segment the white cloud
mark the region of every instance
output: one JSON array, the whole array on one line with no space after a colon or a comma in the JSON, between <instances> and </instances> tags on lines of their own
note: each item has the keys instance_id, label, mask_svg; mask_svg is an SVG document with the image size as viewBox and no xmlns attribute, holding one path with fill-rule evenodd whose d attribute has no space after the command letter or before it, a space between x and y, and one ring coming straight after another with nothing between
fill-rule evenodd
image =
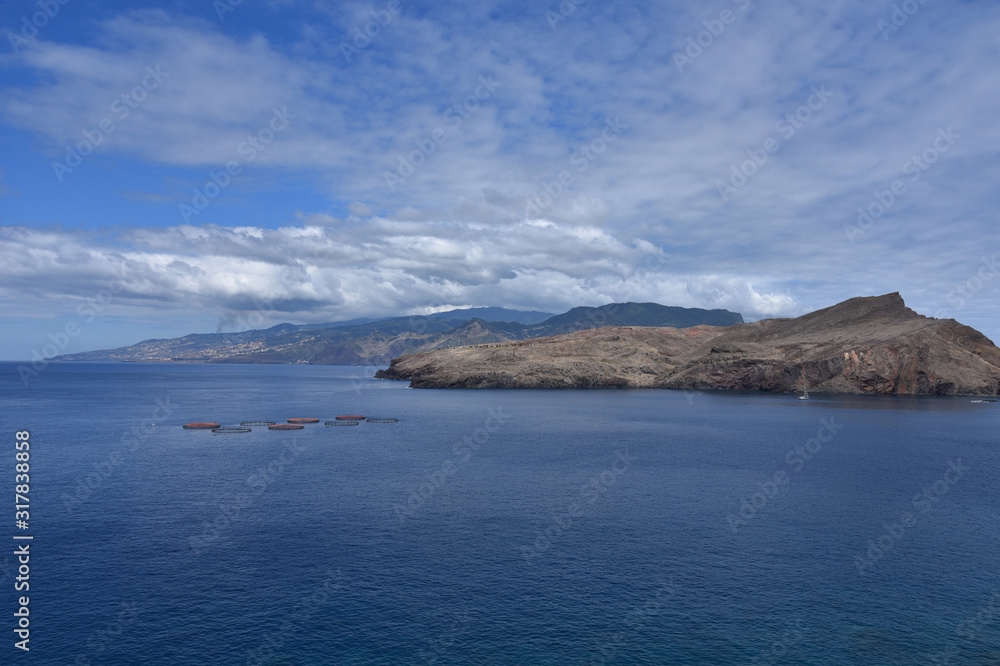
<instances>
[{"instance_id":1,"label":"white cloud","mask_svg":"<svg viewBox=\"0 0 1000 666\"><path fill-rule=\"evenodd\" d=\"M132 249L114 251L107 239L82 239L63 230L8 229L3 247L5 283L0 298L9 303L30 297L40 310L84 301L119 278L127 285L117 300L117 307L157 308L188 313L246 309L255 299L270 299L278 310L298 321L326 321L332 318L390 314L443 301L482 305L496 304L535 309L565 309L582 304L596 305L617 300L651 300L691 306L726 307L763 313L790 306L779 294L758 292L735 278L674 274L647 243L627 243L599 229L539 221L489 226L449 223L409 227L378 219L375 223L344 230L313 226L275 229L203 227L124 230L115 238L115 245L130 244ZM15 256L31 258L15 271Z\"/></svg>"},{"instance_id":2,"label":"white cloud","mask_svg":"<svg viewBox=\"0 0 1000 666\"><path fill-rule=\"evenodd\" d=\"M800 314L853 296L902 291L913 307L928 313L946 306L950 295L1000 243L993 212L999 207L1000 71L995 67L1000 13L993 3L928 4L886 40L875 24L890 13L853 0L818 3L791 1L738 8L740 2L583 4L556 31L550 29L541 6L514 17L489 4L449 11L404 11L348 64L338 46L371 8L357 3L338 15L300 15L294 42L260 24L254 33L225 32L227 26L156 11L129 12L100 24L99 32L74 44L35 39L14 61L31 74L4 88L0 110L7 123L34 134L54 160L111 111L111 102L140 83L150 65L170 73L109 136L98 152L136 164L191 167L198 176L238 156L239 144L266 124L274 108L286 108L297 118L247 169L255 186L239 190L249 202L279 174L299 183L303 197L325 196L336 202L336 211L296 202L297 220L275 219L270 228L194 226L125 230L116 239L48 229L9 228L2 253L20 252L26 273L7 275L2 298L26 311L87 298L120 266L135 278L117 307L223 310L245 306L253 297L277 297L290 318L317 320L383 314L446 303L516 306L549 310L625 299L735 309L750 317ZM672 56L726 7L738 16L683 72L677 71ZM885 214L851 242L844 228L897 178L907 185ZM781 145L724 203L717 186L771 138ZM907 160L932 146L939 129L950 127L961 137L914 181L904 171ZM1000 330L984 286L956 315ZM430 139L435 150L392 190L384 178ZM777 124L809 102L814 86L832 95L789 134ZM482 77L500 84L468 108ZM604 136L609 119L627 127L611 141ZM142 192L132 198L161 201L165 193ZM653 270L636 272L652 256Z\"/></svg>"}]
</instances>

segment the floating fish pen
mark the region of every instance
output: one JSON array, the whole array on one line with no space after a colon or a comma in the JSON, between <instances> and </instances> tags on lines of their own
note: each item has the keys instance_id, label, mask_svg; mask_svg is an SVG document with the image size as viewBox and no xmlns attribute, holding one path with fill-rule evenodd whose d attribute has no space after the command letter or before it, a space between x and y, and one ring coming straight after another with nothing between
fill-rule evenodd
<instances>
[{"instance_id":1,"label":"floating fish pen","mask_svg":"<svg viewBox=\"0 0 1000 666\"><path fill-rule=\"evenodd\" d=\"M365 420L366 417L362 415L342 415L334 417L336 420L347 421L360 421Z\"/></svg>"},{"instance_id":2,"label":"floating fish pen","mask_svg":"<svg viewBox=\"0 0 1000 666\"><path fill-rule=\"evenodd\" d=\"M321 419L315 418L292 418L287 420L289 424L310 424L319 423Z\"/></svg>"},{"instance_id":3,"label":"floating fish pen","mask_svg":"<svg viewBox=\"0 0 1000 666\"><path fill-rule=\"evenodd\" d=\"M368 418L366 423L397 423L399 419L389 418Z\"/></svg>"},{"instance_id":4,"label":"floating fish pen","mask_svg":"<svg viewBox=\"0 0 1000 666\"><path fill-rule=\"evenodd\" d=\"M356 426L361 423L358 421L336 420L334 421L325 421L323 425L330 426Z\"/></svg>"},{"instance_id":5,"label":"floating fish pen","mask_svg":"<svg viewBox=\"0 0 1000 666\"><path fill-rule=\"evenodd\" d=\"M275 421L269 421L266 420L262 421L244 421L239 424L242 426L266 426L275 425Z\"/></svg>"},{"instance_id":6,"label":"floating fish pen","mask_svg":"<svg viewBox=\"0 0 1000 666\"><path fill-rule=\"evenodd\" d=\"M268 426L268 429L273 430L297 430L304 429L305 425L291 424L275 424Z\"/></svg>"},{"instance_id":7,"label":"floating fish pen","mask_svg":"<svg viewBox=\"0 0 1000 666\"><path fill-rule=\"evenodd\" d=\"M252 429L248 427L219 427L211 429L213 433L228 434L243 433L247 433L252 432Z\"/></svg>"},{"instance_id":8,"label":"floating fish pen","mask_svg":"<svg viewBox=\"0 0 1000 666\"><path fill-rule=\"evenodd\" d=\"M207 429L209 430L221 427L219 423L210 423L206 422L204 423L191 423L183 424L183 429L201 429L199 430Z\"/></svg>"}]
</instances>

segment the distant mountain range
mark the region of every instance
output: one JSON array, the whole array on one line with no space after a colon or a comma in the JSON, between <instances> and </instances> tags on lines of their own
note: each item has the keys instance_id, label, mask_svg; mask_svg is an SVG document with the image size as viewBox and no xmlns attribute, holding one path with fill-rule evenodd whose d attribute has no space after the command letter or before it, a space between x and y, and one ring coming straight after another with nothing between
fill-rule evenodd
<instances>
[{"instance_id":1,"label":"distant mountain range","mask_svg":"<svg viewBox=\"0 0 1000 666\"><path fill-rule=\"evenodd\" d=\"M663 388L793 392L805 389L818 393L973 395L996 396L1000 391L1000 350L983 334L954 320L925 317L906 307L898 292L882 296L857 298L793 319L773 319L727 327L701 326L684 329L626 325L536 339L424 352L395 359L388 370L380 370L375 376L387 379L407 379L414 388Z\"/></svg>"},{"instance_id":2,"label":"distant mountain range","mask_svg":"<svg viewBox=\"0 0 1000 666\"><path fill-rule=\"evenodd\" d=\"M307 325L280 324L268 329L229 333L193 334L179 338L146 340L127 347L62 355L53 360L69 361L179 362L202 363L296 363L346 365L387 365L394 358L409 353L466 345L493 343L550 336L606 326L667 326L681 328L702 325L727 326L744 322L741 315L727 310L711 310L665 306L654 303L622 303L593 307L578 307L562 314L490 308L461 309L425 315Z\"/></svg>"}]
</instances>

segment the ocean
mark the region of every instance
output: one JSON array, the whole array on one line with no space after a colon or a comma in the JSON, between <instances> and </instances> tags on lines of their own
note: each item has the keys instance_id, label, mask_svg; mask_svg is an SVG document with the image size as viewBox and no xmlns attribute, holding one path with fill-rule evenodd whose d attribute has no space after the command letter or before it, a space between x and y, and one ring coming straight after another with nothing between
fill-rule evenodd
<instances>
[{"instance_id":1,"label":"ocean","mask_svg":"<svg viewBox=\"0 0 1000 666\"><path fill-rule=\"evenodd\" d=\"M1000 403L977 404L960 397L823 396L648 390L413 390L404 383L372 380L375 368L293 365L51 364L24 386L13 363L0 364L0 401L11 495L15 495L16 432L30 432L30 523L21 530L10 507L7 554L0 556L0 578L8 612L0 661L18 661L19 597L29 596L30 661L42 664L814 664L1000 664ZM322 419L298 431L222 434L181 428L186 422L302 419ZM399 420L330 428L322 423L344 413ZM30 590L18 591L18 548L30 543Z\"/></svg>"}]
</instances>

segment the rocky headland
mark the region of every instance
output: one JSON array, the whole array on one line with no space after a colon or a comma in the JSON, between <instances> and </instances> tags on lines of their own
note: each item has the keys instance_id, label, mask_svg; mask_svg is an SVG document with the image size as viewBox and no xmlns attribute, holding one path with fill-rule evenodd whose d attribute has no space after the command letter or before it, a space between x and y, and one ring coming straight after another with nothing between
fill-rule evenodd
<instances>
[{"instance_id":1,"label":"rocky headland","mask_svg":"<svg viewBox=\"0 0 1000 666\"><path fill-rule=\"evenodd\" d=\"M1000 349L981 333L954 320L925 317L906 307L898 292L881 296L856 298L794 319L772 319L744 324L682 328L634 326L611 326L541 338L442 349L401 356L375 375L380 378L409 380L414 388L646 388L738 390L792 392L805 388L814 393L971 395L997 395L1000 390Z\"/></svg>"}]
</instances>

